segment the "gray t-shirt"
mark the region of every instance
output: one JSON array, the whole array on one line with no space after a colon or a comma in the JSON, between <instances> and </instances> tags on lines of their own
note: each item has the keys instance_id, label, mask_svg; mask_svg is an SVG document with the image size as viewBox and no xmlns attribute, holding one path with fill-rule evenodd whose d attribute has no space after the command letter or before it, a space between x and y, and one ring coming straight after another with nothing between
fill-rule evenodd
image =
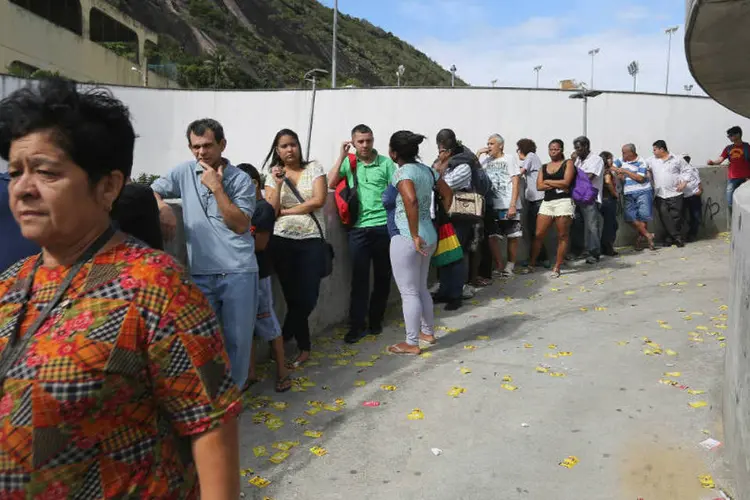
<instances>
[{"instance_id":1,"label":"gray t-shirt","mask_svg":"<svg viewBox=\"0 0 750 500\"><path fill-rule=\"evenodd\" d=\"M539 201L544 199L544 193L540 193L537 189L537 179L542 166L541 160L539 158L534 152L529 152L521 166L521 171L526 181L525 192L526 201Z\"/></svg>"}]
</instances>

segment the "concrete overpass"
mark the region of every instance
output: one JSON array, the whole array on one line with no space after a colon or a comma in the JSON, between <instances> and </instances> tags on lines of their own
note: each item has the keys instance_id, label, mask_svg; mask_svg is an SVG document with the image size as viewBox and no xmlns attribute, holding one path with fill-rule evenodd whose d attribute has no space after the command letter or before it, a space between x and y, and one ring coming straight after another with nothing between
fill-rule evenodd
<instances>
[{"instance_id":1,"label":"concrete overpass","mask_svg":"<svg viewBox=\"0 0 750 500\"><path fill-rule=\"evenodd\" d=\"M685 45L689 68L695 79L708 95L724 106L746 117L750 117L750 68L747 64L747 51L750 44L750 31L748 27L750 20L750 0L687 0L687 11Z\"/></svg>"}]
</instances>

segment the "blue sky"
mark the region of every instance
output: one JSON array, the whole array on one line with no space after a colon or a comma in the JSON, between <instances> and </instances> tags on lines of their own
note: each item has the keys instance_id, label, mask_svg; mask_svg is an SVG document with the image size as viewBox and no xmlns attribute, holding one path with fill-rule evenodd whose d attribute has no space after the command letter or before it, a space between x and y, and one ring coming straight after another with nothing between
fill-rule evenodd
<instances>
[{"instance_id":1,"label":"blue sky","mask_svg":"<svg viewBox=\"0 0 750 500\"><path fill-rule=\"evenodd\" d=\"M531 1L509 0L381 0L374 2L359 0L339 0L340 12L366 19L412 44L445 67L455 64L461 77L474 85L488 86L496 78L498 86L531 87L535 85L534 65L543 65L539 81L542 87L557 87L559 80L567 78L590 83L591 67L590 49L601 48L595 59L595 87L610 90L632 90L633 81L625 69L630 61L637 60L641 68L637 86L640 91L663 92L665 87L668 38L664 33L666 27L680 26L673 39L670 76L670 93L684 93L684 85L695 83L688 71L683 46L685 7L684 0L641 0L625 1L603 0L541 0ZM334 0L322 0L323 5L332 6ZM692 93L701 93L696 85Z\"/></svg>"}]
</instances>

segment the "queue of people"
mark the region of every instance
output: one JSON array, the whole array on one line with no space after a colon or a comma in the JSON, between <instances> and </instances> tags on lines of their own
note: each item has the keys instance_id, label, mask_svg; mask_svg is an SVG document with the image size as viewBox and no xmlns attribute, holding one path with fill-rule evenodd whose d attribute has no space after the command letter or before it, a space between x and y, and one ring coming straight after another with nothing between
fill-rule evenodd
<instances>
[{"instance_id":1,"label":"queue of people","mask_svg":"<svg viewBox=\"0 0 750 500\"><path fill-rule=\"evenodd\" d=\"M291 372L311 357L310 316L319 302L321 281L330 274L335 261L323 214L329 190L348 186L347 222L351 268L348 344L381 333L393 278L401 295L406 339L387 348L394 355L419 355L421 342L435 344L433 303L445 303L446 310L458 310L475 287L536 270L538 263L551 269L551 278L560 277L571 254L594 266L603 255L616 256L617 210L622 198L625 220L638 234L637 247L655 249L654 234L647 229L655 209L665 227L668 243L681 246L697 237L701 213L701 177L688 158L671 154L662 139L653 144L653 157L643 160L632 143L623 145L621 159L607 152L593 153L588 137L575 138L570 158L561 139L549 141L545 163L529 137L516 142L516 155L507 154L503 136L494 132L475 154L448 128L435 137L439 157L429 166L419 159L425 136L407 130L391 135L387 155L378 154L372 129L363 124L355 126L328 175L321 163L304 157L298 135L288 128L277 132L261 171L249 164L234 164L224 156L228 138L219 121L196 119L185 132L192 159L173 168L149 187L130 184L135 136L128 108L106 91L80 91L72 82L56 78L15 92L0 103L0 157L9 161L8 173L0 176L0 225L9 250L0 253L0 320L0 376L0 423L7 432L46 437L43 446L29 440L0 444L0 478L16 497L50 489L68 496L124 496L179 497L237 498L237 416L241 410L240 393L257 382L253 335L269 343L276 366L276 392L292 388ZM727 132L732 141L719 158L730 162L727 196L750 177L750 149L737 126ZM160 248L180 231L186 236L189 274ZM277 275L288 309L281 322L274 312L271 275ZM519 243L525 235L531 250L527 265L518 265ZM557 233L557 250L548 254L544 241L553 225ZM431 267L437 268L439 287L431 294L427 281ZM182 228L167 199L182 199ZM297 353L288 362L284 343L296 342ZM126 444L135 440L143 444L136 450ZM126 474L104 474L120 467Z\"/></svg>"}]
</instances>

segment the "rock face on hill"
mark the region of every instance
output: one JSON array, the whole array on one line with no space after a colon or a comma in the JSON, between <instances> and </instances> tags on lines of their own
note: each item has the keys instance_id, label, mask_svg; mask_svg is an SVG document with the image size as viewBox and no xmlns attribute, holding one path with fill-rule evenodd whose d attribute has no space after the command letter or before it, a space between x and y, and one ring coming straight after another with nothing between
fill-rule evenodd
<instances>
[{"instance_id":1,"label":"rock face on hill","mask_svg":"<svg viewBox=\"0 0 750 500\"><path fill-rule=\"evenodd\" d=\"M331 69L332 11L315 0L109 0L112 4L160 35L160 45L147 51L148 60L153 69L170 74L184 86L216 88L262 88L301 87L304 73L313 68ZM338 34L338 85L371 86L396 85L396 70L400 63L407 69L402 84L416 86L442 86L450 84L450 73L422 53L393 35L363 20L340 14Z\"/></svg>"}]
</instances>

